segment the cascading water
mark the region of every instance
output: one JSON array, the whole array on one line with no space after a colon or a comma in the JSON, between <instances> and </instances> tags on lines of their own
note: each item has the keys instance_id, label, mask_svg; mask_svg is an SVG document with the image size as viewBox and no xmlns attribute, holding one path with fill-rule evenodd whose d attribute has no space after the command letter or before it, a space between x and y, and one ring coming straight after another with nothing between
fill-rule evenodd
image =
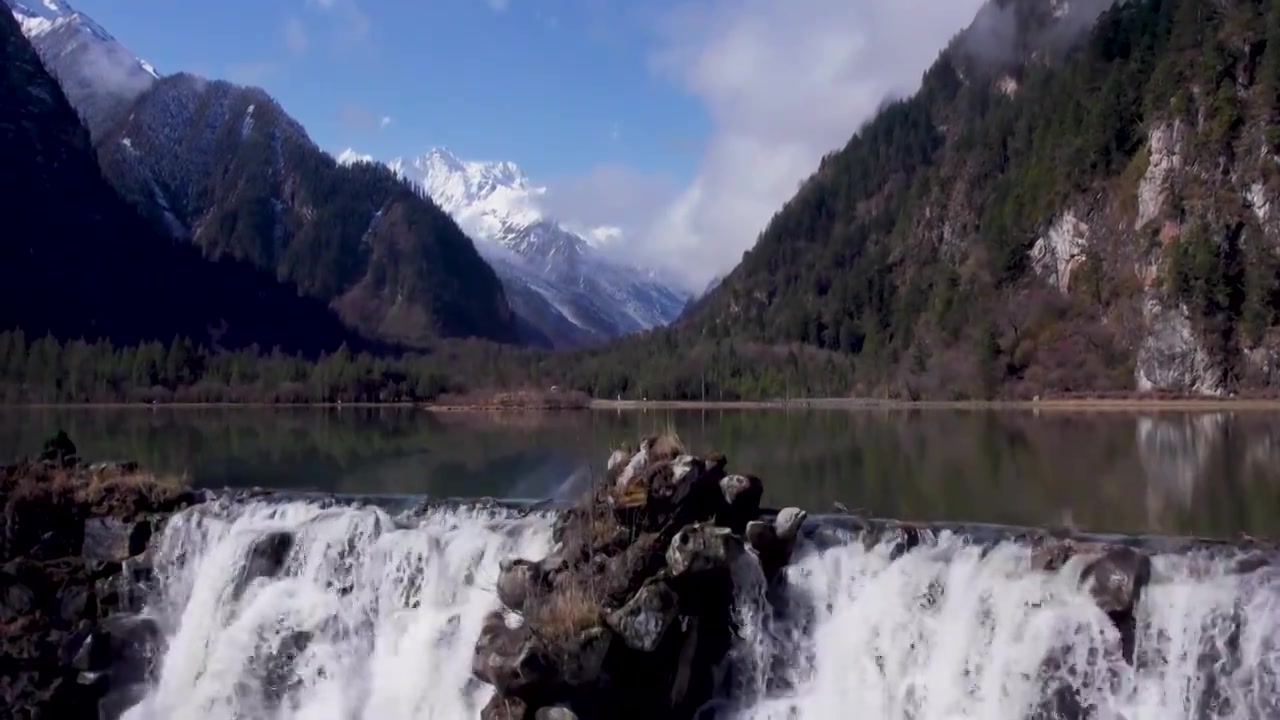
<instances>
[{"instance_id":1,"label":"cascading water","mask_svg":"<svg viewBox=\"0 0 1280 720\"><path fill-rule=\"evenodd\" d=\"M484 616L499 604L493 591L500 559L516 555L540 557L549 549L551 518L480 509L437 509L411 520L400 520L375 507L323 506L300 503L219 503L178 514L168 523L157 550L158 589L148 608L168 637L157 681L144 700L125 715L131 720L255 720L266 718L309 720L450 720L477 716L491 689L471 680L471 653ZM277 576L244 582L255 543L284 530L294 538Z\"/></svg>"},{"instance_id":2,"label":"cascading water","mask_svg":"<svg viewBox=\"0 0 1280 720\"><path fill-rule=\"evenodd\" d=\"M1134 663L1125 661L1119 629L1078 582L1084 559L1078 557L1056 572L1033 571L1031 549L1009 541L985 550L948 535L896 557L892 541L867 548L854 542L821 551L811 549L788 570L792 612L780 619L767 619L753 631L758 653L775 658L767 684L776 688L742 714L754 720L821 720L850 717L923 720L984 720L1091 717L1101 720L1241 719L1280 717L1280 605L1280 577L1269 568L1246 574L1233 573L1233 559L1203 555L1165 555L1154 557L1152 578L1136 610Z\"/></svg>"},{"instance_id":3,"label":"cascading water","mask_svg":"<svg viewBox=\"0 0 1280 720\"><path fill-rule=\"evenodd\" d=\"M1230 558L1191 554L1156 556L1151 582L1137 608L1133 663L1123 656L1120 631L1078 582L1082 558L1053 573L1033 570L1032 550L1011 541L983 549L946 533L901 555L891 541L869 547L851 535L833 546L803 545L782 586L767 593L757 565L738 568L740 641L730 656L734 669L721 715L753 720L822 720L854 716L882 720L992 720L1059 717L1137 720L1280 718L1279 575L1268 567L1238 575ZM155 680L143 701L125 715L131 720L460 720L477 717L491 690L471 678L472 650L484 616L499 605L493 588L502 558L543 556L550 547L551 516L486 509L442 509L397 518L378 508L301 503L217 502L172 517L156 549L157 586L147 608L167 638ZM275 573L257 573L254 547L282 530L294 538Z\"/></svg>"}]
</instances>

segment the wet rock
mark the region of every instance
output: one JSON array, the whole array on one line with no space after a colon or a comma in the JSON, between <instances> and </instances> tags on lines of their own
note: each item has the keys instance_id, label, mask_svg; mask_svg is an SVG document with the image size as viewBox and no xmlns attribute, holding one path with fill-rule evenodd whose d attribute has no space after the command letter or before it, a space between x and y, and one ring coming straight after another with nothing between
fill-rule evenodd
<instances>
[{"instance_id":1,"label":"wet rock","mask_svg":"<svg viewBox=\"0 0 1280 720\"><path fill-rule=\"evenodd\" d=\"M1136 647L1136 621L1134 609L1151 576L1151 560L1146 554L1127 547L1114 547L1084 567L1081 572L1080 582L1088 588L1095 602L1109 617L1120 633L1122 654L1126 661L1132 664Z\"/></svg>"},{"instance_id":2,"label":"wet rock","mask_svg":"<svg viewBox=\"0 0 1280 720\"><path fill-rule=\"evenodd\" d=\"M678 615L679 599L666 583L659 580L646 584L622 607L606 616L606 623L630 648L644 652L651 652L655 650Z\"/></svg>"},{"instance_id":3,"label":"wet rock","mask_svg":"<svg viewBox=\"0 0 1280 720\"><path fill-rule=\"evenodd\" d=\"M754 521L759 515L760 505L763 495L763 483L759 478L752 475L729 474L719 480L718 484L725 507L717 516L718 523L737 532L742 532L748 522Z\"/></svg>"},{"instance_id":4,"label":"wet rock","mask_svg":"<svg viewBox=\"0 0 1280 720\"><path fill-rule=\"evenodd\" d=\"M539 685L547 685L555 680L555 668L547 654L534 640L526 628L509 628L501 612L495 612L486 619L477 642L472 664L472 673L479 679L494 686L501 695L521 697L533 690Z\"/></svg>"},{"instance_id":5,"label":"wet rock","mask_svg":"<svg viewBox=\"0 0 1280 720\"><path fill-rule=\"evenodd\" d=\"M681 529L675 536L665 555L669 572L675 577L728 567L744 549L741 538L728 529L704 523L700 523Z\"/></svg>"},{"instance_id":6,"label":"wet rock","mask_svg":"<svg viewBox=\"0 0 1280 720\"><path fill-rule=\"evenodd\" d=\"M87 519L84 524L83 542L81 556L90 561L121 561L144 552L152 534L152 524L146 520L130 522L113 517Z\"/></svg>"},{"instance_id":7,"label":"wet rock","mask_svg":"<svg viewBox=\"0 0 1280 720\"><path fill-rule=\"evenodd\" d=\"M239 598L251 582L259 578L271 578L276 576L283 570L294 543L294 535L286 531L274 531L266 534L252 544L233 591L233 597Z\"/></svg>"},{"instance_id":8,"label":"wet rock","mask_svg":"<svg viewBox=\"0 0 1280 720\"><path fill-rule=\"evenodd\" d=\"M525 720L529 717L528 712L528 706L524 701L514 697L505 697L495 694L482 709L480 713L481 720Z\"/></svg>"},{"instance_id":9,"label":"wet rock","mask_svg":"<svg viewBox=\"0 0 1280 720\"><path fill-rule=\"evenodd\" d=\"M1087 585L1095 601L1101 609L1109 614L1131 612L1136 604L1141 593L1149 581L1151 573L1151 561L1147 555L1127 547L1114 547L1103 556L1092 561L1081 570L1080 582Z\"/></svg>"},{"instance_id":10,"label":"wet rock","mask_svg":"<svg viewBox=\"0 0 1280 720\"><path fill-rule=\"evenodd\" d=\"M544 570L539 564L521 559L503 561L500 566L497 588L498 597L504 606L515 611L521 611L531 597L544 593L548 587L547 577Z\"/></svg>"}]
</instances>

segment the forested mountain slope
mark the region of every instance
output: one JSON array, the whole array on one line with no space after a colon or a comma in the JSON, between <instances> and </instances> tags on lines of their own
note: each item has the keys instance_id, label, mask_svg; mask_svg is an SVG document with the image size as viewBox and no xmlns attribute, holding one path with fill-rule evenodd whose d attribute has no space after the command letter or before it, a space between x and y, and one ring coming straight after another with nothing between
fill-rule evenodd
<instances>
[{"instance_id":1,"label":"forested mountain slope","mask_svg":"<svg viewBox=\"0 0 1280 720\"><path fill-rule=\"evenodd\" d=\"M770 222L740 266L681 320L679 333L688 342L732 336L777 343L795 341L856 355L858 376L893 394L912 397L961 397L1160 388L1216 394L1275 386L1280 347L1278 263L1280 168L1280 0L1132 0L1118 4L1060 0L993 0L927 71L918 94L887 107L838 151L832 153Z\"/></svg>"},{"instance_id":2,"label":"forested mountain slope","mask_svg":"<svg viewBox=\"0 0 1280 720\"><path fill-rule=\"evenodd\" d=\"M49 332L63 338L108 339L116 343L169 342L179 334L211 348L260 345L309 352L332 349L351 337L324 304L307 300L250 265L234 262L208 263L190 245L175 243L154 231L112 189L102 176L87 131L9 12L0 12L0 287L0 329L20 328L33 340Z\"/></svg>"},{"instance_id":3,"label":"forested mountain slope","mask_svg":"<svg viewBox=\"0 0 1280 720\"><path fill-rule=\"evenodd\" d=\"M420 346L440 337L480 337L507 343L522 337L499 280L456 224L427 198L384 167L368 164L344 167L314 145L300 125L263 91L180 73L160 79L132 105L128 117L98 142L103 171L117 189L158 226L177 238L194 242L210 259L237 258L265 268L303 294L330 304L350 327L368 337Z\"/></svg>"}]
</instances>

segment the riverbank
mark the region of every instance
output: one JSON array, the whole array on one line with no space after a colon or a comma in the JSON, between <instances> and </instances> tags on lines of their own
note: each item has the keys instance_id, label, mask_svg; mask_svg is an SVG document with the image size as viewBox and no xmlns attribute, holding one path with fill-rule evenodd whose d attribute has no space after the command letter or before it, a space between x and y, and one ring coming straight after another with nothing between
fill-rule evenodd
<instances>
[{"instance_id":1,"label":"riverbank","mask_svg":"<svg viewBox=\"0 0 1280 720\"><path fill-rule=\"evenodd\" d=\"M875 410L894 411L905 410L1028 411L1094 412L1103 411L1128 412L1194 412L1249 411L1280 412L1280 399L1259 398L1052 398L1037 400L983 401L917 401L843 398L725 401L591 399L566 403L542 402L512 403L451 401L433 403L379 402L272 403L268 402L134 403L32 403L0 404L0 408L61 409L322 409L391 409L414 410L436 413L492 413L594 411L707 410L722 411L807 410L858 411Z\"/></svg>"}]
</instances>

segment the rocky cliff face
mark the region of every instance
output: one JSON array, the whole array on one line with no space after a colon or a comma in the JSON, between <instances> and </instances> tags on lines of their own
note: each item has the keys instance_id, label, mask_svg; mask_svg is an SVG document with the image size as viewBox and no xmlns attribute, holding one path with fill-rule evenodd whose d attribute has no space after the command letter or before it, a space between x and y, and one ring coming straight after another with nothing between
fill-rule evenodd
<instances>
[{"instance_id":1,"label":"rocky cliff face","mask_svg":"<svg viewBox=\"0 0 1280 720\"><path fill-rule=\"evenodd\" d=\"M172 513L202 500L202 495L144 474L133 464L83 464L76 458L74 445L63 435L50 442L39 459L0 469L0 705L12 718L115 719L138 699L157 662L162 635L153 621L139 614L150 581L149 540Z\"/></svg>"},{"instance_id":2,"label":"rocky cliff face","mask_svg":"<svg viewBox=\"0 0 1280 720\"><path fill-rule=\"evenodd\" d=\"M1205 0L1141 0L1116 4L1004 0L991 3L937 60L915 97L891 105L823 165L774 219L742 265L685 319L704 332L751 334L772 341L797 340L857 354L868 385L909 397L1026 396L1043 393L1157 391L1213 395L1268 391L1275 386L1280 228L1276 222L1278 88L1280 84L1280 3L1218 3Z\"/></svg>"}]
</instances>

